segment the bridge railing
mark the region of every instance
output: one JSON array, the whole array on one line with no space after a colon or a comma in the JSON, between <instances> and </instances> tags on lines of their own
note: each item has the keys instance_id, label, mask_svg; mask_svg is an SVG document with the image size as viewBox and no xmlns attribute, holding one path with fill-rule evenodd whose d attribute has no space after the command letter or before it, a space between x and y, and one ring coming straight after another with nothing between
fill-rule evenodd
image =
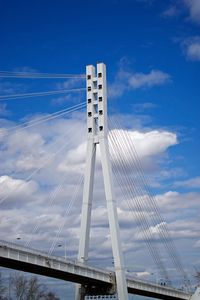
<instances>
[{"instance_id":1,"label":"bridge railing","mask_svg":"<svg viewBox=\"0 0 200 300\"><path fill-rule=\"evenodd\" d=\"M64 258L65 257L54 256L44 252L26 247L13 243L0 240L0 250L2 247L1 255L8 258L8 259L12 259L28 263L34 263L35 265L39 265L51 268L65 271L70 270L70 272L74 273L78 272L82 274L87 277L87 273L89 274L88 276L101 280L108 283L112 283L114 277L114 273L106 270L86 265L82 263Z\"/></svg>"}]
</instances>

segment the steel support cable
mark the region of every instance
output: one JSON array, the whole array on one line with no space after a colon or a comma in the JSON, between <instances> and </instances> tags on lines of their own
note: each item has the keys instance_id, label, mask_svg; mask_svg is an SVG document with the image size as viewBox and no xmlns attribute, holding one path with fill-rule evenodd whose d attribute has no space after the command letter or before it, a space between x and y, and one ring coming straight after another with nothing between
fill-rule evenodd
<instances>
[{"instance_id":1,"label":"steel support cable","mask_svg":"<svg viewBox=\"0 0 200 300\"><path fill-rule=\"evenodd\" d=\"M134 156L134 163L135 161L134 168L136 169L141 181L142 181L144 187L148 197L150 201L147 202L147 204L151 210L152 208L154 212L155 212L158 219L155 219L154 217L154 224L155 226L158 222L163 223L164 221L161 216L157 209L157 204L155 203L154 202L151 196L149 187L147 185L145 182L144 173L143 175L142 167L138 168L139 159L137 162L137 158L138 157ZM125 143L126 149L132 149L131 145L128 143L128 139L125 139L126 137L125 138L124 137ZM161 237L164 243L165 242L169 239L164 238L166 237L161 236ZM129 150L129 154L133 153L133 156L134 154L133 150L131 153ZM165 231L161 232L161 233L165 233ZM125 133L124 134L125 136Z\"/></svg>"},{"instance_id":2,"label":"steel support cable","mask_svg":"<svg viewBox=\"0 0 200 300\"><path fill-rule=\"evenodd\" d=\"M158 220L156 219L155 218L153 213L151 220L153 223L152 225L154 226L158 224ZM155 213L154 207L151 206L149 201L146 203L146 204L150 211L154 211ZM161 235L160 237L160 232L157 234L159 234L161 241L163 241L164 244L165 242L165 241L163 237ZM141 187L137 186L138 192L143 192L143 190L139 188ZM126 148L127 150L127 147ZM130 153L129 154L130 156ZM149 200L149 197L148 198Z\"/></svg>"},{"instance_id":3,"label":"steel support cable","mask_svg":"<svg viewBox=\"0 0 200 300\"><path fill-rule=\"evenodd\" d=\"M126 169L127 165L125 163L121 154L122 152L124 155L124 151L122 147L122 143L119 144L115 137L111 134L110 134L109 138L112 148L113 146L113 150L116 160L117 158L119 163L120 161L120 166L123 171L124 177L121 176L121 177L123 181L123 177L126 181L126 186L128 186L130 188L134 187L134 190L128 190L129 197L131 192L134 194L131 194L131 198L133 198L137 200L141 198L140 194L136 188L136 187L135 183L130 181L130 179L125 176L127 171ZM144 208L141 206L141 202L138 203L140 204L136 207L140 209L139 210L143 211ZM114 161L115 165L115 166L117 170L117 165ZM149 227L149 223L147 227L148 229ZM145 217L144 219L146 221L147 221ZM118 151L118 157L117 154L116 154ZM130 163L129 161L129 165L130 167ZM119 174L120 176L120 172L118 172Z\"/></svg>"},{"instance_id":4,"label":"steel support cable","mask_svg":"<svg viewBox=\"0 0 200 300\"><path fill-rule=\"evenodd\" d=\"M143 212L143 208L141 205L140 197L137 194L135 190L135 185L129 180L125 180L127 181L125 184L121 175L119 171L118 174L121 184L123 185L123 189L125 189L129 199L134 198L136 206L138 210L138 212L134 210L133 205L130 200L128 200L129 206L133 215L136 214L137 217L143 230L143 234L148 248L151 255L158 269L162 276L163 276L167 279L169 279L169 277L166 271L162 261L159 253L155 247L155 245L150 243L150 241L152 238L148 231L149 227L149 224ZM125 176L127 170L121 155L122 151L121 147L117 144L115 139L112 135L112 133L109 134L110 145L115 156L120 164L121 170ZM117 165L113 159L113 163L117 171ZM118 156L116 156L116 153L118 153ZM116 179L118 179L117 177L116 175Z\"/></svg>"},{"instance_id":5,"label":"steel support cable","mask_svg":"<svg viewBox=\"0 0 200 300\"><path fill-rule=\"evenodd\" d=\"M48 197L48 207L52 207L54 204L54 200L55 202L56 197L63 188L64 184L67 183L66 178L64 178L60 184L56 187L56 189L51 192L50 193ZM33 234L35 234L39 228L40 226L39 222L38 224L36 224L32 230L28 241L26 242L25 246L28 247L29 247L32 240ZM77 133L77 131L73 136L73 138L76 137ZM69 141L68 139L68 143L69 145Z\"/></svg>"},{"instance_id":6,"label":"steel support cable","mask_svg":"<svg viewBox=\"0 0 200 300\"><path fill-rule=\"evenodd\" d=\"M156 203L155 200L151 194L150 190L144 176L139 158L135 149L134 145L131 145L129 141L131 140L129 136L125 136L124 140L126 141L126 148L130 148L129 155L132 156L134 162L135 160L135 167L136 167L141 180L142 181L147 192L150 200L149 202L147 203L152 205L154 211L155 211L160 223L164 223L159 211ZM177 269L182 274L184 281L185 285L189 288L189 281L185 272L184 271L178 256L177 255L176 250L167 228L165 224L165 226L164 231L159 231L159 234L164 243L168 253ZM127 135L129 134L123 131L122 133L123 135ZM138 166L138 162L140 163ZM158 220L156 220L157 224Z\"/></svg>"},{"instance_id":7,"label":"steel support cable","mask_svg":"<svg viewBox=\"0 0 200 300\"><path fill-rule=\"evenodd\" d=\"M117 145L114 145L113 141L111 135L109 138L109 143L112 153L112 159L113 157L112 163L113 167L114 175L118 183L120 183L119 186L122 192L124 198L131 208L131 212L136 215L137 219L142 227L144 234L147 238L146 242L148 243L148 240L152 238L148 230L149 226L149 225L145 216L143 212L143 208L141 205L141 200L139 195L135 193L135 186L131 184L127 181L129 180L124 181L126 171L126 167L124 163L120 154L116 155L116 151L122 150L120 149L119 149ZM133 201L129 200L133 198L135 201L133 205ZM125 195L125 193L128 198L126 200ZM136 208L136 210L133 209L134 205ZM117 158L118 162L116 163L115 161ZM140 211L141 213L138 212Z\"/></svg>"},{"instance_id":8,"label":"steel support cable","mask_svg":"<svg viewBox=\"0 0 200 300\"><path fill-rule=\"evenodd\" d=\"M137 163L134 156L133 158L132 156L132 160L133 164L135 162L134 166L134 170L135 168L137 172L139 176L140 176L141 176L140 171L140 169L139 171L137 167ZM131 156L132 152L129 151L129 147L130 145L125 144L123 145L127 148L125 149L128 149L128 154L130 155L129 157ZM156 225L158 221L157 219L153 219L155 220L151 220L157 222L155 223ZM140 190L140 192L144 190L141 188L141 190L139 185L138 187ZM120 130L119 134L121 134L121 139L123 138ZM151 205L151 202L148 202L147 205ZM147 192L146 188L144 191L147 193ZM141 178L142 177L140 177L140 181L142 181ZM148 197L150 196L148 195L147 195ZM124 144L124 139L123 142ZM153 209L154 211L154 206ZM163 220L162 221L163 223Z\"/></svg>"},{"instance_id":9,"label":"steel support cable","mask_svg":"<svg viewBox=\"0 0 200 300\"><path fill-rule=\"evenodd\" d=\"M64 219L60 226L59 225L58 231L50 248L48 253L49 257L55 249L57 243L61 233L65 225L66 221L66 217L69 213L70 212L73 205L76 201L78 197L78 194L83 182L84 176L82 173L81 176L79 178L78 185L74 191L72 198L71 198L66 210L65 211L64 215Z\"/></svg>"},{"instance_id":10,"label":"steel support cable","mask_svg":"<svg viewBox=\"0 0 200 300\"><path fill-rule=\"evenodd\" d=\"M44 117L42 117L32 121L28 121L15 126L13 126L9 128L3 129L1 127L0 129L0 133L3 132L4 129L7 131L7 135L14 130L16 132L18 132L28 128L33 127L48 121L58 118L58 117L66 115L72 112L83 108L86 107L86 103L84 102L74 106L61 110Z\"/></svg>"},{"instance_id":11,"label":"steel support cable","mask_svg":"<svg viewBox=\"0 0 200 300\"><path fill-rule=\"evenodd\" d=\"M167 272L161 259L161 257L154 244L151 244L152 237L149 234L147 226L144 225L145 221L144 216L140 216L142 215L137 212L139 209L136 202L136 204L137 210L134 209L132 201L131 202L128 198L127 200L124 194L123 194L122 198L127 204L130 211L134 218L134 220L136 216L137 220L137 224L139 221L139 223L142 228L142 234L150 254L161 276L167 280L169 280L169 276ZM127 186L127 182L125 185L122 176L114 174L117 183L122 193L126 192L126 196L127 194L129 198L130 197L129 192L130 184L128 188ZM117 164L113 162L114 169L115 168L117 168ZM135 196L134 199L138 198L139 197Z\"/></svg>"},{"instance_id":12,"label":"steel support cable","mask_svg":"<svg viewBox=\"0 0 200 300\"><path fill-rule=\"evenodd\" d=\"M67 142L54 153L53 153L43 162L42 166L41 166L35 170L28 176L27 176L21 184L15 188L9 193L7 195L0 199L0 205L6 200L17 190L21 189L25 183L26 183L31 180L31 178L41 170L57 155L69 144L69 140L67 140ZM71 129L69 129L67 133L63 136L67 138L68 134ZM55 142L58 143L58 141ZM63 140L63 137L62 138Z\"/></svg>"},{"instance_id":13,"label":"steel support cable","mask_svg":"<svg viewBox=\"0 0 200 300\"><path fill-rule=\"evenodd\" d=\"M141 182L137 184L134 183L134 180L133 183L135 187L135 192L139 195L145 195L146 191L142 188L141 183ZM114 135L115 136L115 140L118 141L118 143L119 147L123 147L122 146L127 150L127 148L122 139L121 137L120 141L118 140L118 136ZM154 219L153 218L154 215L152 215L152 218L149 218L151 222L150 221L149 226L153 225L154 227L157 223L157 218L156 220ZM134 163L134 162L133 158L131 161L127 161L127 157L126 156L127 152L125 153L124 154L125 160L127 164L127 166L128 164L130 169L132 163ZM155 210L152 210L152 208L153 207L149 207L149 209L151 208L151 211L153 211ZM128 151L128 153L130 159L130 154ZM135 169L135 165L133 165L134 170ZM150 203L145 204L148 206L149 204ZM121 134L119 133L118 133L119 135Z\"/></svg>"},{"instance_id":14,"label":"steel support cable","mask_svg":"<svg viewBox=\"0 0 200 300\"><path fill-rule=\"evenodd\" d=\"M121 172L117 172L117 176L115 172L114 173L117 182L119 185L119 187L123 193L122 199L123 198L128 204L129 209L130 207L130 211L135 218L136 215L137 219L137 223L139 220L140 225L142 228L143 232L143 236L145 240L145 242L154 261L160 273L161 274L166 278L168 278L167 274L166 274L164 266L160 258L160 256L155 247L155 245L153 245L149 242L151 239L151 237L148 231L148 225L146 224L146 220L143 214L137 211L142 210L138 206L138 196L136 195L134 196L130 195L130 184L124 183L123 178L120 173ZM134 210L133 205L133 204L129 199L130 197L130 200L133 196L136 201L135 205L136 203L137 210ZM112 163L115 169L119 168L118 167L117 164L113 161ZM128 199L125 198L124 191L128 197ZM123 170L124 166L121 166L121 170ZM123 187L123 188L120 187L124 186Z\"/></svg>"},{"instance_id":15,"label":"steel support cable","mask_svg":"<svg viewBox=\"0 0 200 300\"><path fill-rule=\"evenodd\" d=\"M60 235L65 225L66 221L66 217L67 215L70 211L73 205L73 203L75 203L78 197L78 193L80 188L81 188L82 184L84 181L84 174L83 174L79 177L78 188L76 185L76 188L71 199L67 209L65 212L65 217L63 222L59 227L59 229L49 250L48 254L51 255L55 248L56 244L58 241ZM92 152L92 158L95 152L95 147Z\"/></svg>"},{"instance_id":16,"label":"steel support cable","mask_svg":"<svg viewBox=\"0 0 200 300\"><path fill-rule=\"evenodd\" d=\"M156 203L155 198L151 194L150 190L144 176L142 169L141 163L138 156L135 148L134 145L131 145L130 140L131 140L127 132L127 137L123 139L127 142L126 147L130 149L129 153L130 155L135 154L134 157L135 158L136 166L138 169L138 174L140 175L140 179L142 180L150 201L148 201L148 203L154 210L157 216L158 220L156 220L156 223L159 222L164 224L164 230L159 231L160 238L162 239L164 243L168 253L177 269L183 277L185 285L189 288L189 281L180 261L176 251L176 249L167 227L162 218ZM125 132L121 133L125 135ZM138 162L139 165L137 165Z\"/></svg>"},{"instance_id":17,"label":"steel support cable","mask_svg":"<svg viewBox=\"0 0 200 300\"><path fill-rule=\"evenodd\" d=\"M93 148L92 153L92 157L93 157L96 151L95 148ZM84 171L83 178L83 182L80 184L84 184L85 177L85 173ZM71 246L71 249L74 245L75 247L75 244L73 240L70 246ZM68 251L69 253L69 246L68 249L66 252ZM83 200L83 196L82 194L82 198ZM81 185L80 186L81 188ZM81 202L81 204L82 204L82 203ZM66 249L67 249L67 248L66 247Z\"/></svg>"},{"instance_id":18,"label":"steel support cable","mask_svg":"<svg viewBox=\"0 0 200 300\"><path fill-rule=\"evenodd\" d=\"M72 89L67 89L54 91L38 92L29 93L13 94L0 96L0 101L14 100L26 98L36 97L40 97L61 94L69 93L74 92L81 92L86 90L86 88L76 88Z\"/></svg>"},{"instance_id":19,"label":"steel support cable","mask_svg":"<svg viewBox=\"0 0 200 300\"><path fill-rule=\"evenodd\" d=\"M0 78L17 78L38 79L42 78L53 79L66 79L70 78L75 79L85 79L86 75L84 74L61 74L47 73L29 72L20 72L4 71L0 71Z\"/></svg>"},{"instance_id":20,"label":"steel support cable","mask_svg":"<svg viewBox=\"0 0 200 300\"><path fill-rule=\"evenodd\" d=\"M28 177L26 177L25 181L29 180L36 174L47 164L51 161L52 157L57 155L62 149L62 146L58 151L49 156L48 159L45 160L42 166L33 171ZM13 191L15 191L19 188L17 186L12 192L7 194L7 195L0 199L0 206L6 199L7 201L7 197L8 199L10 195L12 195ZM70 132L71 129L70 128L64 136L65 137L67 137L69 132ZM69 113L73 111L77 109L75 109L68 112ZM55 144L51 145L51 149L52 147L52 146ZM25 183L22 183L22 187L23 185ZM55 142L58 143L58 141ZM77 110L79 109L78 107ZM24 127L23 129L25 129ZM62 138L63 140L63 137ZM68 142L69 144L69 141Z\"/></svg>"},{"instance_id":21,"label":"steel support cable","mask_svg":"<svg viewBox=\"0 0 200 300\"><path fill-rule=\"evenodd\" d=\"M42 169L43 169L46 164L52 160L52 157L54 157L63 150L64 147L60 147L62 148L58 148L60 149L54 153L46 160L45 161L42 165L43 166L41 166L35 170L28 176L24 179L23 180L20 185L16 187L9 193L7 193L7 195L0 199L0 205L6 200L15 192L18 190L19 191L24 185L25 184L31 180L35 174L36 174ZM66 147L68 143L67 142L64 146Z\"/></svg>"},{"instance_id":22,"label":"steel support cable","mask_svg":"<svg viewBox=\"0 0 200 300\"><path fill-rule=\"evenodd\" d=\"M48 208L51 208L54 204L54 200L55 202L56 197L59 193L63 187L64 184L66 180L66 178L64 178L61 183L57 186L55 190L54 190L49 194L48 201ZM33 235L36 234L36 233L40 227L40 225L38 222L34 227L29 235L29 239L26 241L25 246L26 247L30 247L30 245L32 241Z\"/></svg>"},{"instance_id":23,"label":"steel support cable","mask_svg":"<svg viewBox=\"0 0 200 300\"><path fill-rule=\"evenodd\" d=\"M55 202L56 197L59 193L63 187L64 184L66 180L66 178L64 178L60 184L56 187L56 189L52 191L49 195L48 200L48 206L49 204L48 208L51 208L54 204L54 200ZM41 224L37 223L32 230L30 234L29 238L26 242L25 247L29 247L31 242L32 242L33 235L37 232L40 226L40 225Z\"/></svg>"}]
</instances>

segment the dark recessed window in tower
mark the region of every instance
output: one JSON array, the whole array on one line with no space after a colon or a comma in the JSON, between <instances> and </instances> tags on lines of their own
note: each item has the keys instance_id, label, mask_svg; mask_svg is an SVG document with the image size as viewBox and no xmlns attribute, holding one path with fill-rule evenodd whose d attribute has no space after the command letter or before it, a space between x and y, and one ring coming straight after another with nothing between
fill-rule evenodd
<instances>
[{"instance_id":1,"label":"dark recessed window in tower","mask_svg":"<svg viewBox=\"0 0 200 300\"><path fill-rule=\"evenodd\" d=\"M97 81L94 81L93 83L94 89L97 89Z\"/></svg>"}]
</instances>

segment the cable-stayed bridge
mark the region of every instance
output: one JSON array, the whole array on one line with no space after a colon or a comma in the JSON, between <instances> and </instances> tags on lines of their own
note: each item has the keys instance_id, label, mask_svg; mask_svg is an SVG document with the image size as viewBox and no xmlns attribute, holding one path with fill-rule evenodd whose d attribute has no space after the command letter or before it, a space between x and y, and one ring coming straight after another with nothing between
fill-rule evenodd
<instances>
[{"instance_id":1,"label":"cable-stayed bridge","mask_svg":"<svg viewBox=\"0 0 200 300\"><path fill-rule=\"evenodd\" d=\"M109 131L107 111L107 96L106 69L104 64L100 63L97 67L87 66L85 75L79 75L78 78L86 78L87 105L87 145L85 174L79 178L79 185L84 181L79 248L77 262L51 255L65 223L60 224L56 237L47 253L29 248L31 240L26 242L26 247L19 246L5 241L0 241L0 266L56 278L76 283L76 300L81 300L88 296L117 295L119 300L128 300L128 293L163 299L199 299L199 289L193 294L190 290L190 282L177 253L166 224L163 219L156 204L155 198L152 194L142 171L142 165L130 137L128 131L121 131L118 121L110 119L110 123L115 129ZM155 284L129 277L126 273L119 229L118 216L112 173L117 174L117 184L122 187L124 199L128 199L128 204L130 211L141 227L139 234L143 235L148 249L160 274L165 280L163 285ZM102 270L88 265L89 246L95 165L97 148L100 149L102 170L111 240L115 271ZM153 236L160 239L162 245L167 252L174 266L181 276L186 289L185 291L172 288L169 271L165 268L161 252L152 240ZM9 134L9 130L21 130L42 124L42 123L78 110L86 106L84 102L68 109L64 109L49 116L9 128L5 134ZM0 100L6 100L45 96L83 91L85 88L33 93L29 93L0 96ZM7 73L0 72L0 77L13 78L52 78L52 74L24 73ZM78 192L78 188L69 202L65 218ZM130 161L134 162L133 168L135 176L127 176L127 170L132 167ZM54 78L77 78L72 75L56 74ZM54 156L62 152L65 148L65 144L55 152ZM31 173L27 180L41 170L42 166ZM1 199L0 203L6 202L9 195ZM37 224L34 228L34 233L38 229ZM144 207L149 214L144 212ZM50 158L45 163L49 162Z\"/></svg>"}]
</instances>

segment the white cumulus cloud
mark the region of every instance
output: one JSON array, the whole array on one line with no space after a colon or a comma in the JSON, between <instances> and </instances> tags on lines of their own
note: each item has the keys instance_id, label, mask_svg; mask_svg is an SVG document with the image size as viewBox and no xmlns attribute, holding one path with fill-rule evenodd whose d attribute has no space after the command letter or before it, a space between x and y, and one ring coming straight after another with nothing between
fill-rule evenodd
<instances>
[{"instance_id":1,"label":"white cumulus cloud","mask_svg":"<svg viewBox=\"0 0 200 300\"><path fill-rule=\"evenodd\" d=\"M152 69L149 73L137 72L132 72L123 70L123 68L120 68L115 78L114 82L110 84L108 88L109 96L115 98L113 97L118 97L120 96L126 91L144 88L150 88L156 86L162 85L167 83L170 82L171 78L170 74L167 73L160 70Z\"/></svg>"},{"instance_id":2,"label":"white cumulus cloud","mask_svg":"<svg viewBox=\"0 0 200 300\"><path fill-rule=\"evenodd\" d=\"M200 0L183 0L186 6L188 7L189 11L189 15L191 20L199 24L200 24Z\"/></svg>"},{"instance_id":3,"label":"white cumulus cloud","mask_svg":"<svg viewBox=\"0 0 200 300\"><path fill-rule=\"evenodd\" d=\"M194 188L200 188L200 176L199 176L185 180L175 182L174 186L179 187Z\"/></svg>"},{"instance_id":4,"label":"white cumulus cloud","mask_svg":"<svg viewBox=\"0 0 200 300\"><path fill-rule=\"evenodd\" d=\"M188 19L192 22L197 23L195 24L200 24L200 0L180 0L182 1L175 0L177 1L173 1L173 4L166 8L162 14L160 15L163 17L177 17L175 16L185 13L187 14L186 22Z\"/></svg>"},{"instance_id":5,"label":"white cumulus cloud","mask_svg":"<svg viewBox=\"0 0 200 300\"><path fill-rule=\"evenodd\" d=\"M131 76L129 80L129 84L131 88L135 89L145 87L151 87L164 84L165 83L169 81L170 77L170 75L164 72L157 70L151 70L150 73L145 74L143 73L136 73Z\"/></svg>"},{"instance_id":6,"label":"white cumulus cloud","mask_svg":"<svg viewBox=\"0 0 200 300\"><path fill-rule=\"evenodd\" d=\"M163 17L173 17L177 16L179 12L177 7L175 6L177 5L172 5L168 7L161 15Z\"/></svg>"},{"instance_id":7,"label":"white cumulus cloud","mask_svg":"<svg viewBox=\"0 0 200 300\"><path fill-rule=\"evenodd\" d=\"M139 157L141 158L145 157L149 157L153 156L158 155L166 151L169 147L177 144L178 142L177 136L175 133L167 131L151 130L153 131L144 132L132 130L133 131L129 130L128 133L130 137L131 138ZM121 129L113 129L114 133L119 136L119 143L123 144L123 135L122 137L123 130ZM126 149L125 148L125 153L127 158L128 153L126 153Z\"/></svg>"},{"instance_id":8,"label":"white cumulus cloud","mask_svg":"<svg viewBox=\"0 0 200 300\"><path fill-rule=\"evenodd\" d=\"M6 203L6 205L13 203L15 207L15 205L20 206L23 202L27 201L27 203L31 202L32 199L35 194L38 190L38 184L34 181L32 180L28 181L20 179L16 179L5 175L0 177L0 203L2 204Z\"/></svg>"},{"instance_id":9,"label":"white cumulus cloud","mask_svg":"<svg viewBox=\"0 0 200 300\"><path fill-rule=\"evenodd\" d=\"M186 52L188 58L192 60L200 61L200 41L196 41L198 42L194 42L188 45Z\"/></svg>"},{"instance_id":10,"label":"white cumulus cloud","mask_svg":"<svg viewBox=\"0 0 200 300\"><path fill-rule=\"evenodd\" d=\"M193 36L195 37L190 37L183 40L181 44L183 51L187 59L193 61L200 61L200 36Z\"/></svg>"}]
</instances>

